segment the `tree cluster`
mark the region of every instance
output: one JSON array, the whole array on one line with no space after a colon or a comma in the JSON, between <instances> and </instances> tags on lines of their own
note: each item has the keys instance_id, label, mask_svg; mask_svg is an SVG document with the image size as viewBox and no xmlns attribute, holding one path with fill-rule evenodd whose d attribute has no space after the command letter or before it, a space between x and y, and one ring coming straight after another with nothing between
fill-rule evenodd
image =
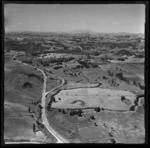
<instances>
[{"instance_id":1,"label":"tree cluster","mask_svg":"<svg viewBox=\"0 0 150 148\"><path fill-rule=\"evenodd\" d=\"M70 61L74 59L74 57L70 57L66 58L64 57L60 57L62 58L56 58L44 59L40 59L39 62L44 66L49 66L50 63L53 63L62 64L62 62L66 62Z\"/></svg>"},{"instance_id":2,"label":"tree cluster","mask_svg":"<svg viewBox=\"0 0 150 148\"><path fill-rule=\"evenodd\" d=\"M125 77L124 77L122 72L118 72L120 73L116 73L116 78L117 76L120 80L124 81L129 84L129 80Z\"/></svg>"},{"instance_id":3,"label":"tree cluster","mask_svg":"<svg viewBox=\"0 0 150 148\"><path fill-rule=\"evenodd\" d=\"M74 110L70 111L70 115L72 116L75 115L82 116L83 112L82 109L78 109L80 110Z\"/></svg>"},{"instance_id":4,"label":"tree cluster","mask_svg":"<svg viewBox=\"0 0 150 148\"><path fill-rule=\"evenodd\" d=\"M29 82L25 82L22 87L23 89L26 88L32 88L32 84Z\"/></svg>"},{"instance_id":5,"label":"tree cluster","mask_svg":"<svg viewBox=\"0 0 150 148\"><path fill-rule=\"evenodd\" d=\"M94 63L89 62L91 61L84 61L78 60L78 63L81 64L82 67L89 68L97 68L98 66L98 64Z\"/></svg>"}]
</instances>

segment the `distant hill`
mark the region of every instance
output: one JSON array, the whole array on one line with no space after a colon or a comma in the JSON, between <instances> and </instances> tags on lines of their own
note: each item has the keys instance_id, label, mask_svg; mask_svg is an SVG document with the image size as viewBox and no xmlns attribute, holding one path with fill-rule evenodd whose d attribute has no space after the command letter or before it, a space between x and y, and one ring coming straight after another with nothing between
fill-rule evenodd
<instances>
[{"instance_id":1,"label":"distant hill","mask_svg":"<svg viewBox=\"0 0 150 148\"><path fill-rule=\"evenodd\" d=\"M69 31L69 33L89 33L89 34L93 33L97 33L98 32L87 30L72 30L74 31Z\"/></svg>"},{"instance_id":2,"label":"distant hill","mask_svg":"<svg viewBox=\"0 0 150 148\"><path fill-rule=\"evenodd\" d=\"M121 36L128 35L137 35L144 38L144 33L135 33L119 32L118 33L116 32L117 33L113 32L107 33L102 33L94 31L88 30L73 30L71 31L61 31L45 32L37 32L31 31L15 32L8 32L4 35L11 35L9 34L14 35L19 35L17 34L27 35L40 35L38 34L42 35L57 34L64 34L68 35L66 34L70 35L68 34L74 35L72 34L87 35L101 35L99 34L104 35L123 35Z\"/></svg>"}]
</instances>

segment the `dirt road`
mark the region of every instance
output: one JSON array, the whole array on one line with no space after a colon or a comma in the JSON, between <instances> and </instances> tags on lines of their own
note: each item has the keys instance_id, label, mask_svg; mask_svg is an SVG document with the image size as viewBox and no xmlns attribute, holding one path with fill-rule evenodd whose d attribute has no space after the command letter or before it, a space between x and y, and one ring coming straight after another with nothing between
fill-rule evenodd
<instances>
[{"instance_id":1,"label":"dirt road","mask_svg":"<svg viewBox=\"0 0 150 148\"><path fill-rule=\"evenodd\" d=\"M65 82L64 79L63 79L59 77L57 78L59 79L63 82L58 86L47 92L46 91L46 85L47 77L44 71L43 70L38 68L34 66L28 65L30 64L22 63L22 62L15 59L15 57L18 55L14 55L12 59L27 66L29 66L35 69L40 71L43 75L44 80L42 94L41 104L43 108L42 111L42 119L43 123L47 129L57 140L56 144L57 143L69 143L68 141L61 136L54 130L52 128L49 124L46 116L46 109L45 111L46 105L46 95L61 87Z\"/></svg>"}]
</instances>

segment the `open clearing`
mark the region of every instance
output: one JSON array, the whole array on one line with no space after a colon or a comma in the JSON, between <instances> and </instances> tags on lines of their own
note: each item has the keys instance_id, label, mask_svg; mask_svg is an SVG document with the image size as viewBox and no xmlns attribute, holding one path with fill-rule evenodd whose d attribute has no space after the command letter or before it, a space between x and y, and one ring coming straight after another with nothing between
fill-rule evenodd
<instances>
[{"instance_id":1,"label":"open clearing","mask_svg":"<svg viewBox=\"0 0 150 148\"><path fill-rule=\"evenodd\" d=\"M132 101L132 105L134 101L136 97L136 96L130 92L126 91L118 90L107 89L93 88L79 88L77 89L67 90L63 90L56 95L55 98L56 103L54 103L53 102L52 107L59 108L76 108L81 107L79 108L92 107L101 107L114 110L129 110L129 107L131 106L128 106L121 101L121 96L124 96ZM79 102L84 102L84 106L83 103L79 104L81 103ZM74 103L72 103L76 100L78 100Z\"/></svg>"}]
</instances>

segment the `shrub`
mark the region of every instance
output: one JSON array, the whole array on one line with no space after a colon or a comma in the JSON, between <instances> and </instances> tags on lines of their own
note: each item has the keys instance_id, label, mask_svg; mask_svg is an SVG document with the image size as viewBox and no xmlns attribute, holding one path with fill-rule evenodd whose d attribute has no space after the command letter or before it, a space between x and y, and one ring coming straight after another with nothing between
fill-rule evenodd
<instances>
[{"instance_id":1,"label":"shrub","mask_svg":"<svg viewBox=\"0 0 150 148\"><path fill-rule=\"evenodd\" d=\"M100 110L100 107L96 107L95 110L96 112L100 112L101 108Z\"/></svg>"},{"instance_id":2,"label":"shrub","mask_svg":"<svg viewBox=\"0 0 150 148\"><path fill-rule=\"evenodd\" d=\"M32 84L29 82L25 82L23 86L21 87L24 88L28 88L26 87L32 88Z\"/></svg>"},{"instance_id":3,"label":"shrub","mask_svg":"<svg viewBox=\"0 0 150 148\"><path fill-rule=\"evenodd\" d=\"M125 96L121 96L121 101L122 101L126 100Z\"/></svg>"}]
</instances>

